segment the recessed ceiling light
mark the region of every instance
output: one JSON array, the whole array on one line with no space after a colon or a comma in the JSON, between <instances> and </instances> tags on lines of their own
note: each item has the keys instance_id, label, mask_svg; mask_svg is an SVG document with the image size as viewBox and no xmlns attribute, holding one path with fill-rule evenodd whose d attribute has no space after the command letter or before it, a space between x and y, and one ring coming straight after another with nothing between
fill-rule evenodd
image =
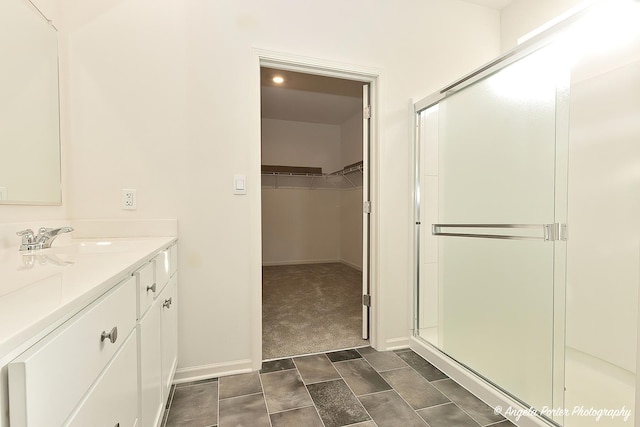
<instances>
[{"instance_id":1,"label":"recessed ceiling light","mask_svg":"<svg viewBox=\"0 0 640 427\"><path fill-rule=\"evenodd\" d=\"M280 84L284 82L284 78L280 76L277 76L273 77L273 82L277 84Z\"/></svg>"}]
</instances>

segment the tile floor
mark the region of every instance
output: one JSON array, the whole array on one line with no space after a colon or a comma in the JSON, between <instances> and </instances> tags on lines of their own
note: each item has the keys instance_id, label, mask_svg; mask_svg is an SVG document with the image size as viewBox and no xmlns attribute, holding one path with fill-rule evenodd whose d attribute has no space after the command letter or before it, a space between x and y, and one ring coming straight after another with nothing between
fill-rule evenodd
<instances>
[{"instance_id":1,"label":"tile floor","mask_svg":"<svg viewBox=\"0 0 640 427\"><path fill-rule=\"evenodd\" d=\"M410 349L391 352L379 352L369 347L327 353L276 360L263 363L262 371L182 384L174 386L165 413L164 426L223 427L333 427L344 426L363 427L384 426L476 427L480 426L507 427L515 425L495 414L492 409Z\"/></svg>"}]
</instances>

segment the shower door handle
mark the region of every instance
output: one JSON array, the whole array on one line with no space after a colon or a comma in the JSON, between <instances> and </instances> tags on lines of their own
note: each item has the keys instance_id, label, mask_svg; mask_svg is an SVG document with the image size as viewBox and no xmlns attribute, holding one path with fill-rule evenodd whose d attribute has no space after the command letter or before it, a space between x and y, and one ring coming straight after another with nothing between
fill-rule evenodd
<instances>
[{"instance_id":1,"label":"shower door handle","mask_svg":"<svg viewBox=\"0 0 640 427\"><path fill-rule=\"evenodd\" d=\"M439 236L498 239L509 240L541 240L546 241L567 240L567 228L566 224L553 223L555 224L432 224L432 235ZM499 234L495 231L492 233L478 233L470 231L474 229L503 230L528 230L530 233L513 234ZM444 231L447 229L453 229L450 231ZM539 234L534 231L538 230ZM532 229L535 233L531 233Z\"/></svg>"}]
</instances>

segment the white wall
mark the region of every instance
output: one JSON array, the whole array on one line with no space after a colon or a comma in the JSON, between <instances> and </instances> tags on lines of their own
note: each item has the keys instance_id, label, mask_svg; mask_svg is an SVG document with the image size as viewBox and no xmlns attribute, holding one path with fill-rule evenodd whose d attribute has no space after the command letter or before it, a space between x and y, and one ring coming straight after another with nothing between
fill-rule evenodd
<instances>
[{"instance_id":1,"label":"white wall","mask_svg":"<svg viewBox=\"0 0 640 427\"><path fill-rule=\"evenodd\" d=\"M323 262L338 262L340 258L340 190L319 190L283 188L279 189L263 188L262 193L262 225L263 265L274 265L301 264Z\"/></svg>"},{"instance_id":2,"label":"white wall","mask_svg":"<svg viewBox=\"0 0 640 427\"><path fill-rule=\"evenodd\" d=\"M63 0L63 13L67 30L69 145L69 207L72 218L178 218L180 245L180 367L231 368L260 360L259 343L261 261L260 226L260 138L259 63L254 47L378 69L382 75L379 84L378 136L379 193L374 196L374 210L379 219L378 276L381 288L375 302L379 313L379 345L383 348L408 338L411 303L410 208L411 204L409 99L423 97L499 53L499 17L496 11L459 1L429 0L398 2L356 0L348 2L333 0L310 4L292 0L194 1L187 2L139 0ZM119 206L121 188L138 189L138 211L121 211ZM237 173L248 174L248 195L232 196L232 176Z\"/></svg>"},{"instance_id":3,"label":"white wall","mask_svg":"<svg viewBox=\"0 0 640 427\"><path fill-rule=\"evenodd\" d=\"M341 143L340 150L341 167L347 166L363 160L362 132L363 122L362 112L359 111L340 125L340 135Z\"/></svg>"},{"instance_id":4,"label":"white wall","mask_svg":"<svg viewBox=\"0 0 640 427\"><path fill-rule=\"evenodd\" d=\"M275 265L341 261L357 268L362 268L362 188L353 188L347 183L340 188L341 182L337 181L338 188L332 189L330 184L318 182L325 189L319 190L305 187L311 180L306 179L296 181L297 185L303 184L302 188L262 188L262 265ZM262 118L262 163L270 165L303 166L321 167L324 173L335 171L362 159L362 113L354 115L341 125L322 124ZM280 178L279 184L286 187L291 180Z\"/></svg>"},{"instance_id":5,"label":"white wall","mask_svg":"<svg viewBox=\"0 0 640 427\"><path fill-rule=\"evenodd\" d=\"M363 212L362 208L363 204L363 196L362 187L357 188L346 189L338 191L340 199L340 260L345 263L357 269L362 270L363 264Z\"/></svg>"},{"instance_id":6,"label":"white wall","mask_svg":"<svg viewBox=\"0 0 640 427\"><path fill-rule=\"evenodd\" d=\"M337 262L340 258L340 198L338 190L317 190L306 187L312 182L307 177L296 181L302 188L262 188L262 265L298 264L322 262ZM335 125L262 118L262 164L273 165L320 167L324 173L332 172L341 168L340 153L341 145L340 126ZM280 185L287 186L291 180L279 178Z\"/></svg>"},{"instance_id":7,"label":"white wall","mask_svg":"<svg viewBox=\"0 0 640 427\"><path fill-rule=\"evenodd\" d=\"M267 119L262 119L262 164L269 165L299 166L312 167L321 167L324 173L330 173L342 168L340 160L341 150L341 127L337 125L322 124L283 120Z\"/></svg>"},{"instance_id":8,"label":"white wall","mask_svg":"<svg viewBox=\"0 0 640 427\"><path fill-rule=\"evenodd\" d=\"M501 11L501 49L504 53L517 45L517 40L521 37L534 30L574 7L584 2L584 0L513 0L509 5Z\"/></svg>"}]
</instances>

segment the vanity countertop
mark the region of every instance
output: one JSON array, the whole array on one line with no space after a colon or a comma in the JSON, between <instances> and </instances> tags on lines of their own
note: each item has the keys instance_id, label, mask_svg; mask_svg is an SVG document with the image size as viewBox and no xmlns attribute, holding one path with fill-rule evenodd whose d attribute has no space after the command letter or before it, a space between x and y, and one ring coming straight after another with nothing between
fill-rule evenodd
<instances>
[{"instance_id":1,"label":"vanity countertop","mask_svg":"<svg viewBox=\"0 0 640 427\"><path fill-rule=\"evenodd\" d=\"M59 246L55 242L52 248L31 252L19 252L16 248L0 250L0 360L22 344L47 333L64 322L114 286L143 263L151 259L154 254L176 241L176 237L150 237L144 238L75 239Z\"/></svg>"}]
</instances>

